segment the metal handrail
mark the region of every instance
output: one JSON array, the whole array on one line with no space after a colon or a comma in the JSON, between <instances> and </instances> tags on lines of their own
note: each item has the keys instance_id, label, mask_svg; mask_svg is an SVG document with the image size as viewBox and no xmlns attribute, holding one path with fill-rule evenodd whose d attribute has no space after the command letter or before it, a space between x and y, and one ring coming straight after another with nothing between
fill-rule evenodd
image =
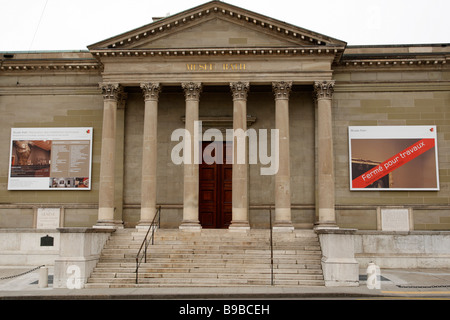
<instances>
[{"instance_id":1,"label":"metal handrail","mask_svg":"<svg viewBox=\"0 0 450 320\"><path fill-rule=\"evenodd\" d=\"M272 220L272 210L270 206L269 208L270 232L270 242L271 260L271 286L275 285L274 284L274 273L273 254L273 239Z\"/></svg>"},{"instance_id":2,"label":"metal handrail","mask_svg":"<svg viewBox=\"0 0 450 320\"><path fill-rule=\"evenodd\" d=\"M154 241L155 225L157 221L157 227L160 228L161 212L161 206L159 206L155 215L151 223L144 239L136 256L136 278L135 283L138 284L138 274L140 265L143 258L145 263L147 262L147 248L151 242L152 246L154 243ZM140 255L143 248L144 249L144 253L141 258ZM148 239L148 238L150 231L152 231L150 239Z\"/></svg>"},{"instance_id":3,"label":"metal handrail","mask_svg":"<svg viewBox=\"0 0 450 320\"><path fill-rule=\"evenodd\" d=\"M153 246L154 242L155 225L157 221L158 228L160 228L161 212L161 206L159 206L157 211L151 223L144 239L136 256L136 278L135 283L138 284L139 280L138 274L140 265L143 258L145 263L147 262L147 248L151 242ZM272 208L270 205L268 208L269 212L270 238L270 250L271 256L270 254L271 268L271 285L274 286L274 273L273 250L273 237ZM142 249L144 249L144 254L140 257ZM147 238L152 230L150 239Z\"/></svg>"}]
</instances>

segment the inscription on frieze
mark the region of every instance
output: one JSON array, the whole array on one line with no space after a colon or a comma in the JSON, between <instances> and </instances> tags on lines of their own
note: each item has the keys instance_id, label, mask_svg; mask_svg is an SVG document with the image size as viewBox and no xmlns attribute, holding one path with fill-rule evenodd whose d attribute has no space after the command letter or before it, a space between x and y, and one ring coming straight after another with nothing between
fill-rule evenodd
<instances>
[{"instance_id":1,"label":"inscription on frieze","mask_svg":"<svg viewBox=\"0 0 450 320\"><path fill-rule=\"evenodd\" d=\"M227 72L239 71L243 71L247 70L247 64L245 63L190 63L186 64L186 70L192 72L202 72L219 71L217 72L223 71Z\"/></svg>"}]
</instances>

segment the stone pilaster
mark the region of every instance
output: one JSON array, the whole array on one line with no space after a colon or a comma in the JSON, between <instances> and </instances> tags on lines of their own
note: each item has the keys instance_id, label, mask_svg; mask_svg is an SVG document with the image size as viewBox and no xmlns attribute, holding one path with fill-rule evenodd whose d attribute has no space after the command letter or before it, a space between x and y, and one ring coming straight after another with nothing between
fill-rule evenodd
<instances>
[{"instance_id":1,"label":"stone pilaster","mask_svg":"<svg viewBox=\"0 0 450 320\"><path fill-rule=\"evenodd\" d=\"M102 131L101 164L100 169L99 202L98 220L95 227L115 227L117 224L114 218L115 206L115 161L116 139L116 123L118 102L122 101L123 89L118 83L100 83L104 100L103 122Z\"/></svg>"},{"instance_id":2,"label":"stone pilaster","mask_svg":"<svg viewBox=\"0 0 450 320\"><path fill-rule=\"evenodd\" d=\"M334 161L332 127L332 112L331 108L335 81L318 81L314 83L314 91L317 105L318 129L317 133L318 137L317 141L318 145L317 163L318 169L318 187L316 205L318 212L318 219L316 228L337 228L335 213L335 194Z\"/></svg>"},{"instance_id":3,"label":"stone pilaster","mask_svg":"<svg viewBox=\"0 0 450 320\"><path fill-rule=\"evenodd\" d=\"M248 149L246 136L247 124L247 97L249 86L249 82L236 82L230 83L233 99L233 158L232 181L232 221L229 230L245 230L249 229L248 207L248 164L247 149Z\"/></svg>"},{"instance_id":4,"label":"stone pilaster","mask_svg":"<svg viewBox=\"0 0 450 320\"><path fill-rule=\"evenodd\" d=\"M183 220L180 229L193 231L200 230L201 226L199 222L199 166L195 160L198 156L199 141L195 141L195 122L199 120L199 104L200 94L202 90L202 84L190 82L191 83L183 83L182 87L185 93L186 107L185 125L186 133L189 133L190 137L190 141L185 138L184 143L190 143L190 148L184 148L184 152L189 149L191 154L186 157L185 153L184 170L184 188L183 211Z\"/></svg>"},{"instance_id":5,"label":"stone pilaster","mask_svg":"<svg viewBox=\"0 0 450 320\"><path fill-rule=\"evenodd\" d=\"M157 130L158 108L158 101L161 88L159 83L143 83L141 86L145 100L144 123L143 143L142 166L141 199L141 214L138 226L146 226L150 225L156 213L157 167Z\"/></svg>"},{"instance_id":6,"label":"stone pilaster","mask_svg":"<svg viewBox=\"0 0 450 320\"><path fill-rule=\"evenodd\" d=\"M281 230L293 230L291 215L291 203L290 180L290 154L289 149L290 145L289 124L289 97L292 86L292 82L287 82L282 81L278 82L274 82L272 85L275 96L275 126L279 131L279 138L278 142L279 146L279 156L278 154L279 167L275 177L275 214L274 229Z\"/></svg>"}]
</instances>

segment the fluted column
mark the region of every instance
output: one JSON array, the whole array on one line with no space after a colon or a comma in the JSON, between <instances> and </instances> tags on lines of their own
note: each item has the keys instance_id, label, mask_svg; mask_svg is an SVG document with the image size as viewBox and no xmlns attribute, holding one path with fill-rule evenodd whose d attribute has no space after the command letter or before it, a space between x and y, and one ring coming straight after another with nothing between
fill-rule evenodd
<instances>
[{"instance_id":1,"label":"fluted column","mask_svg":"<svg viewBox=\"0 0 450 320\"><path fill-rule=\"evenodd\" d=\"M230 83L233 99L233 157L232 180L232 222L228 229L235 230L245 230L249 229L248 207L248 156L247 158L248 149L246 136L247 124L247 97L249 86L249 82L236 82Z\"/></svg>"},{"instance_id":2,"label":"fluted column","mask_svg":"<svg viewBox=\"0 0 450 320\"><path fill-rule=\"evenodd\" d=\"M115 199L114 195L115 191L115 160L116 138L116 127L117 107L123 93L122 87L117 83L100 83L102 91L104 102L102 133L101 162L100 167L99 201L98 220L95 227L115 227L114 217L115 205L114 206Z\"/></svg>"},{"instance_id":3,"label":"fluted column","mask_svg":"<svg viewBox=\"0 0 450 320\"><path fill-rule=\"evenodd\" d=\"M334 88L334 81L318 81L314 83L314 90L317 103L318 131L318 157L317 161L318 169L318 188L316 204L318 212L318 219L316 227L321 229L330 228L337 228L335 213L335 188L334 167L333 163L334 159L333 149L332 124L332 99Z\"/></svg>"},{"instance_id":4,"label":"fluted column","mask_svg":"<svg viewBox=\"0 0 450 320\"><path fill-rule=\"evenodd\" d=\"M275 97L275 126L279 131L279 156L278 154L279 167L275 177L275 214L274 229L283 230L292 230L294 229L291 218L291 203L290 180L290 154L289 150L290 146L289 129L289 97L292 86L292 82L279 81L272 84Z\"/></svg>"},{"instance_id":5,"label":"fluted column","mask_svg":"<svg viewBox=\"0 0 450 320\"><path fill-rule=\"evenodd\" d=\"M195 154L198 149L198 145L199 141L195 141L195 122L199 120L199 100L202 89L202 83L182 83L185 94L186 105L185 126L186 131L190 136L190 140L184 139L185 144L190 142L190 148L184 148L184 152L191 150L187 158L185 154L184 171L184 188L183 211L183 220L179 229L196 231L201 229L201 226L199 222L199 165L195 161Z\"/></svg>"},{"instance_id":6,"label":"fluted column","mask_svg":"<svg viewBox=\"0 0 450 320\"><path fill-rule=\"evenodd\" d=\"M161 89L159 83L142 83L141 87L143 91L145 101L144 122L143 143L142 166L141 199L141 214L139 224L139 226L146 226L150 225L156 213L157 162L157 130L158 104L159 94Z\"/></svg>"}]
</instances>

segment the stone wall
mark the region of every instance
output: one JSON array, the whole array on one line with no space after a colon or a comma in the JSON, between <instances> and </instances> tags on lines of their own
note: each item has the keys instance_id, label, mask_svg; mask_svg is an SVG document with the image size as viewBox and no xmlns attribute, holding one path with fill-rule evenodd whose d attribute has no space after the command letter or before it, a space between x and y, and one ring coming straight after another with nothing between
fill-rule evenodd
<instances>
[{"instance_id":1,"label":"stone wall","mask_svg":"<svg viewBox=\"0 0 450 320\"><path fill-rule=\"evenodd\" d=\"M3 151L0 156L0 228L33 228L34 212L36 207L49 206L72 207L66 211L64 224L68 226L92 226L97 218L97 213L93 216L98 200L98 179L100 164L100 156L103 102L97 83L101 81L98 70L88 71L68 71L63 71L26 73L28 72L17 72L0 76L0 147ZM41 191L7 191L9 163L11 128L22 127L93 127L94 132L93 139L92 185L92 191L61 191L57 190ZM81 205L76 209L73 204Z\"/></svg>"},{"instance_id":2,"label":"stone wall","mask_svg":"<svg viewBox=\"0 0 450 320\"><path fill-rule=\"evenodd\" d=\"M412 208L414 230L450 230L450 127L449 123L450 89L450 70L443 64L361 66L334 65L333 77L336 82L333 97L333 133L337 223L339 227L366 230L377 230L377 209L388 206ZM31 72L26 70L3 71L0 81L0 148L4 151L0 157L0 228L34 228L35 208L45 206L64 207L64 227L89 227L95 224L97 216L103 106L103 101L98 85L102 80L97 62L89 53L53 53L45 55L36 54L36 59L79 59L91 64L90 68L62 67ZM417 191L367 192L349 191L348 127L359 125L437 125L440 191ZM10 139L10 128L15 127L61 127L92 126L94 130L92 176L92 190L88 192L62 191L7 191ZM311 228L315 220L316 191L315 186L316 118L311 85L294 85L290 98L290 134L292 219L296 227ZM126 226L133 226L139 221L144 99L140 88L127 86L128 97L126 109L117 112L116 207L115 218L123 220ZM170 162L170 153L176 143L169 140L173 130L184 127L185 100L181 87L173 86L164 88L160 96L158 114L158 180L157 203L165 205L163 216L163 227L177 227L182 220L183 184L183 168ZM259 207L274 203L274 176L259 176L260 165L251 165L249 171L249 190L250 222L253 227L266 227L268 210ZM274 97L270 85L257 85L251 83L247 106L248 114L256 118L251 128L257 129L274 128ZM200 98L200 117L232 116L232 99L229 87L223 86L207 86Z\"/></svg>"},{"instance_id":3,"label":"stone wall","mask_svg":"<svg viewBox=\"0 0 450 320\"><path fill-rule=\"evenodd\" d=\"M361 268L366 268L369 262L373 262L382 268L447 268L450 262L450 233L446 231L427 231L393 232L362 231L357 231L354 236L355 246L355 259L358 261Z\"/></svg>"},{"instance_id":4,"label":"stone wall","mask_svg":"<svg viewBox=\"0 0 450 320\"><path fill-rule=\"evenodd\" d=\"M450 88L447 83L450 78L450 72L437 67L426 66L410 68L379 67L365 68L349 66L338 68L335 73L336 84L333 105L336 189L337 221L340 227L376 230L376 212L378 207L393 206L402 206L406 208L413 208L415 225L414 230L450 230L450 212L449 208L450 198L450 127L448 119L450 115ZM374 191L368 192L350 191L349 183L348 126L376 126L415 125L437 125L438 143L440 191Z\"/></svg>"},{"instance_id":5,"label":"stone wall","mask_svg":"<svg viewBox=\"0 0 450 320\"><path fill-rule=\"evenodd\" d=\"M14 266L21 265L28 266L53 265L55 259L59 257L60 249L60 233L55 229L25 229L12 227L7 229L0 229L0 253L1 265L9 265ZM49 246L43 246L41 243L41 238L46 236L53 237L53 245Z\"/></svg>"}]
</instances>

